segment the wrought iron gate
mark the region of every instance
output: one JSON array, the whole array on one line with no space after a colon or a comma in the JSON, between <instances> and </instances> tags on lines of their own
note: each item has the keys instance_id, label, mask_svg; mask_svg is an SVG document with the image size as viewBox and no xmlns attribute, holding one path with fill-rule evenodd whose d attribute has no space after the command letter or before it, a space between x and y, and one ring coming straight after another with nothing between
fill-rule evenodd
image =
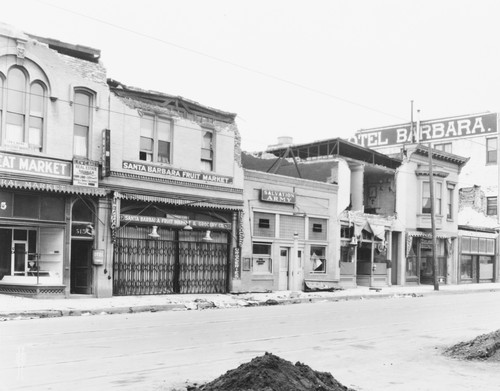
<instances>
[{"instance_id":1,"label":"wrought iron gate","mask_svg":"<svg viewBox=\"0 0 500 391\"><path fill-rule=\"evenodd\" d=\"M190 240L178 240L123 238L116 238L114 246L113 275L113 295L147 295L181 293L226 293L228 288L228 242L219 243Z\"/></svg>"}]
</instances>

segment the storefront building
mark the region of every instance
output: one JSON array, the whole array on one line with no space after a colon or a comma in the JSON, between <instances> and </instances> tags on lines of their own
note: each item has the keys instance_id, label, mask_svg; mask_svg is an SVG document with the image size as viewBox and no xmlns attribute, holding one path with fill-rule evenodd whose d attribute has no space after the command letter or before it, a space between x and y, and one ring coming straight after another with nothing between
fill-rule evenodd
<instances>
[{"instance_id":1,"label":"storefront building","mask_svg":"<svg viewBox=\"0 0 500 391\"><path fill-rule=\"evenodd\" d=\"M478 231L477 229L465 229L461 228L459 232L459 243L460 265L458 277L459 284L484 283L498 282L498 274L497 247L498 233L493 230L482 229Z\"/></svg>"},{"instance_id":2,"label":"storefront building","mask_svg":"<svg viewBox=\"0 0 500 391\"><path fill-rule=\"evenodd\" d=\"M401 257L405 261L400 269L398 278L406 285L419 284L434 284L432 237L431 204L429 156L429 148L420 144L406 149L403 162L397 176L397 224L405 228L405 236L400 238L406 242L400 244L399 251L405 251ZM434 219L436 231L436 255L438 266L437 282L444 284L456 284L459 265L458 246L458 179L462 168L469 160L460 156L438 150L432 149L434 209Z\"/></svg>"},{"instance_id":3,"label":"storefront building","mask_svg":"<svg viewBox=\"0 0 500 391\"><path fill-rule=\"evenodd\" d=\"M38 297L61 296L72 294L85 294L100 295L102 268L93 262L104 257L107 233L106 225L107 191L99 186L99 171L100 147L91 134L94 129L104 127L107 116L96 104L108 96L104 69L99 63L99 51L93 49L28 35L4 25L0 25L0 274L0 292Z\"/></svg>"},{"instance_id":4,"label":"storefront building","mask_svg":"<svg viewBox=\"0 0 500 391\"><path fill-rule=\"evenodd\" d=\"M241 259L241 283L238 290L247 291L328 289L339 286L340 231L337 216L337 185L250 170L245 170L245 217L243 221L244 238Z\"/></svg>"},{"instance_id":5,"label":"storefront building","mask_svg":"<svg viewBox=\"0 0 500 391\"><path fill-rule=\"evenodd\" d=\"M225 293L233 289L233 285L239 283L240 259L240 216L243 206L243 175L240 162L239 139L234 114L206 107L186 99L126 86L113 80L108 80L112 95L110 101L110 131L103 136L106 161L103 183L112 194L112 209L109 221L112 235L112 289L114 295L135 295L185 293Z\"/></svg>"}]
</instances>

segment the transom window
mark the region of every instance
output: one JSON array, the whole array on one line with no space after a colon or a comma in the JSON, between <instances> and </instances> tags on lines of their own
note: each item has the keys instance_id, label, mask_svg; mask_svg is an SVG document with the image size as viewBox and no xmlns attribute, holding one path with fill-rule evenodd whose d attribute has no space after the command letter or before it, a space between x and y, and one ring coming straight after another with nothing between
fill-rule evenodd
<instances>
[{"instance_id":1,"label":"transom window","mask_svg":"<svg viewBox=\"0 0 500 391\"><path fill-rule=\"evenodd\" d=\"M165 118L155 116L147 114L142 115L140 125L140 146L139 159L145 161L164 163L171 163L171 148L172 136L171 121Z\"/></svg>"},{"instance_id":2,"label":"transom window","mask_svg":"<svg viewBox=\"0 0 500 391\"><path fill-rule=\"evenodd\" d=\"M44 83L38 80L30 82L29 78L22 68L14 67L8 71L5 81L0 73L0 128L2 131L2 145L37 151L41 151L43 146L43 132L46 107L46 103L47 91Z\"/></svg>"}]
</instances>

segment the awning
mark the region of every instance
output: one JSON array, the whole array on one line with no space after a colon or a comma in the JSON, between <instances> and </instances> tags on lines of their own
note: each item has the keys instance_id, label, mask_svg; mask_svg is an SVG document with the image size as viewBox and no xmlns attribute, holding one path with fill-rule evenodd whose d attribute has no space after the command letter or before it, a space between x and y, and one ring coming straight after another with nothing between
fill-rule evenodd
<instances>
[{"instance_id":1,"label":"awning","mask_svg":"<svg viewBox=\"0 0 500 391\"><path fill-rule=\"evenodd\" d=\"M74 186L74 185L58 183L59 184L47 183L24 180L10 179L0 178L0 187L19 189L38 191L43 191L59 193L76 194L88 195L104 197L108 194L107 190L100 188L81 186Z\"/></svg>"},{"instance_id":2,"label":"awning","mask_svg":"<svg viewBox=\"0 0 500 391\"><path fill-rule=\"evenodd\" d=\"M224 210L239 211L243 209L243 200L234 200L211 198L205 198L197 200L193 198L185 198L163 197L148 195L115 192L115 197L122 199L149 202L153 202L184 206L211 208Z\"/></svg>"},{"instance_id":3,"label":"awning","mask_svg":"<svg viewBox=\"0 0 500 391\"><path fill-rule=\"evenodd\" d=\"M417 237L429 239L432 239L432 233L430 232L418 231L406 231L407 235L413 237ZM457 236L457 232L437 231L436 232L436 238L441 239L456 238Z\"/></svg>"},{"instance_id":4,"label":"awning","mask_svg":"<svg viewBox=\"0 0 500 391\"><path fill-rule=\"evenodd\" d=\"M385 226L383 225L376 224L372 221L369 220L368 222L372 231L374 236L379 239L381 240L385 240Z\"/></svg>"}]
</instances>

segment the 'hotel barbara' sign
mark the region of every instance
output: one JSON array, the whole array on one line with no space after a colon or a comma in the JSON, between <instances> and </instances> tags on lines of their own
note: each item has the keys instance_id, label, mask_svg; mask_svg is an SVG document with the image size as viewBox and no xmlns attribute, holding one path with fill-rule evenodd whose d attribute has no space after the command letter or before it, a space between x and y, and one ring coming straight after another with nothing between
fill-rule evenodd
<instances>
[{"instance_id":1,"label":"'hotel barbara' sign","mask_svg":"<svg viewBox=\"0 0 500 391\"><path fill-rule=\"evenodd\" d=\"M290 204L295 204L296 200L296 194L292 192L287 192L274 190L270 190L262 189L261 192L261 201L270 202Z\"/></svg>"},{"instance_id":2,"label":"'hotel barbara' sign","mask_svg":"<svg viewBox=\"0 0 500 391\"><path fill-rule=\"evenodd\" d=\"M414 123L412 132L411 123L388 127L375 128L358 131L355 136L348 139L350 142L367 147L372 148L408 143L425 142L452 139L464 137L471 137L486 134L495 134L497 131L497 113L484 114L445 118L437 120L421 121L420 126L419 135L416 134L416 123Z\"/></svg>"}]
</instances>

